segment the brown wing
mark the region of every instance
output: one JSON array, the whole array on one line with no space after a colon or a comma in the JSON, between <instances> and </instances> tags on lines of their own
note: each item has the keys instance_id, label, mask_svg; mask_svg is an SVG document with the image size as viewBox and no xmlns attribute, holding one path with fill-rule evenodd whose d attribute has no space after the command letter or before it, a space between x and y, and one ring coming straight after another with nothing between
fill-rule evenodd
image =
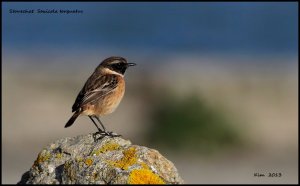
<instances>
[{"instance_id":1,"label":"brown wing","mask_svg":"<svg viewBox=\"0 0 300 186\"><path fill-rule=\"evenodd\" d=\"M72 112L74 112L81 108L84 105L88 103L92 103L97 102L97 100L106 95L112 91L116 88L118 83L118 79L117 75L110 74L108 75L104 75L100 76L100 75L95 73L89 78L82 89L79 93L72 107Z\"/></svg>"}]
</instances>

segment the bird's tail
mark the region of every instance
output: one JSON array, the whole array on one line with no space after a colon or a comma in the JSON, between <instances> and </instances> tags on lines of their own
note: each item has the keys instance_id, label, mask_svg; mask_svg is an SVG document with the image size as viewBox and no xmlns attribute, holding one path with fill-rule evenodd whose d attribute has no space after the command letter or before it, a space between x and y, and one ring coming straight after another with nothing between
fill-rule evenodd
<instances>
[{"instance_id":1,"label":"bird's tail","mask_svg":"<svg viewBox=\"0 0 300 186\"><path fill-rule=\"evenodd\" d=\"M75 121L80 114L80 112L78 111L76 111L66 124L65 127L66 128L71 126Z\"/></svg>"}]
</instances>

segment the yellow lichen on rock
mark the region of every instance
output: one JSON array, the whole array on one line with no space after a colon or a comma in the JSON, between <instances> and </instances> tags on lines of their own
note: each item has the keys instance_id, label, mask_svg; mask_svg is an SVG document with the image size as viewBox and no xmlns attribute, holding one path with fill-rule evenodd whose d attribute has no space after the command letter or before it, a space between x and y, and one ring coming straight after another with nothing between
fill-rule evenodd
<instances>
[{"instance_id":1,"label":"yellow lichen on rock","mask_svg":"<svg viewBox=\"0 0 300 186\"><path fill-rule=\"evenodd\" d=\"M44 152L44 151L40 153L39 153L37 158L34 163L34 165L37 165L49 159L50 159L51 154L48 152Z\"/></svg>"},{"instance_id":2,"label":"yellow lichen on rock","mask_svg":"<svg viewBox=\"0 0 300 186\"><path fill-rule=\"evenodd\" d=\"M44 148L36 157L35 161L29 171L23 174L21 180L18 184L177 184L184 183L178 174L176 167L159 153L158 151L142 146L132 144L129 140L122 139L121 137L113 137L105 136L97 141L93 140L94 134L90 134L71 137L67 137L53 142Z\"/></svg>"},{"instance_id":3,"label":"yellow lichen on rock","mask_svg":"<svg viewBox=\"0 0 300 186\"><path fill-rule=\"evenodd\" d=\"M128 184L165 184L165 183L158 175L154 174L151 170L147 169L136 169L132 171L131 172L128 179Z\"/></svg>"},{"instance_id":4,"label":"yellow lichen on rock","mask_svg":"<svg viewBox=\"0 0 300 186\"><path fill-rule=\"evenodd\" d=\"M115 143L108 143L104 145L99 149L94 151L93 150L92 154L99 155L100 153L104 153L108 151L111 151L116 150L120 147L119 144Z\"/></svg>"},{"instance_id":5,"label":"yellow lichen on rock","mask_svg":"<svg viewBox=\"0 0 300 186\"><path fill-rule=\"evenodd\" d=\"M63 155L61 154L63 153L58 153L57 155L56 153L56 158L60 159L60 157L61 159Z\"/></svg>"},{"instance_id":6,"label":"yellow lichen on rock","mask_svg":"<svg viewBox=\"0 0 300 186\"><path fill-rule=\"evenodd\" d=\"M125 170L129 169L127 168L133 165L137 162L136 151L137 150L133 147L130 147L130 148L123 151L123 157L119 160L118 161L113 163L114 166L121 168Z\"/></svg>"}]
</instances>

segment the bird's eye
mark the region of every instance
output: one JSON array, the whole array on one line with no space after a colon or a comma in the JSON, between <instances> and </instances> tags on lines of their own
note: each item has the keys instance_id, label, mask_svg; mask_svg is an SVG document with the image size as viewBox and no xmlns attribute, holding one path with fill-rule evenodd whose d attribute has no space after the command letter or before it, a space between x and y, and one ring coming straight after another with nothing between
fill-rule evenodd
<instances>
[{"instance_id":1,"label":"bird's eye","mask_svg":"<svg viewBox=\"0 0 300 186\"><path fill-rule=\"evenodd\" d=\"M121 68L122 65L120 63L116 63L112 65L114 68Z\"/></svg>"}]
</instances>

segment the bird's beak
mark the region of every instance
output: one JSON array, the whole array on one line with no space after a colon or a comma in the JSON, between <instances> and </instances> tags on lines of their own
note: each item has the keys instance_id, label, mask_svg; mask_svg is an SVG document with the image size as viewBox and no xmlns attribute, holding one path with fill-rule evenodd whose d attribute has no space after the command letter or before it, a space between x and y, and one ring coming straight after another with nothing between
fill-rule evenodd
<instances>
[{"instance_id":1,"label":"bird's beak","mask_svg":"<svg viewBox=\"0 0 300 186\"><path fill-rule=\"evenodd\" d=\"M127 66L135 66L137 64L135 63L127 63Z\"/></svg>"}]
</instances>

